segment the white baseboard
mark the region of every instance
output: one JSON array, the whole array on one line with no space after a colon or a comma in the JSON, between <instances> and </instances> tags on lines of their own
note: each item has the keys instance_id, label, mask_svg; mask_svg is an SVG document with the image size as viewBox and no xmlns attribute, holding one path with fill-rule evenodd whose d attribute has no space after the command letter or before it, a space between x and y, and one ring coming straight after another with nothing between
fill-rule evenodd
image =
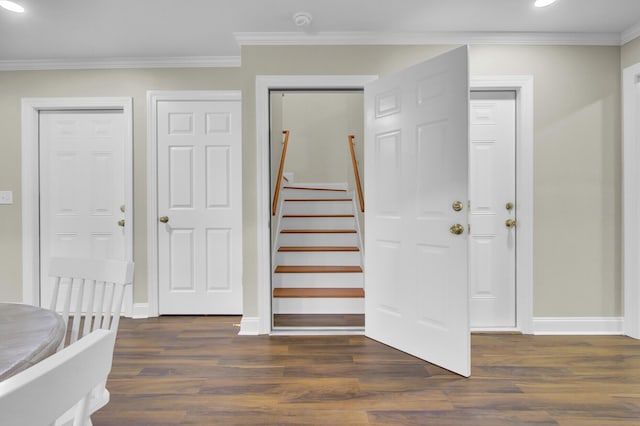
<instances>
[{"instance_id":1,"label":"white baseboard","mask_svg":"<svg viewBox=\"0 0 640 426\"><path fill-rule=\"evenodd\" d=\"M260 321L259 317L249 317L243 316L240 323L240 328L239 335L259 335L259 329Z\"/></svg>"},{"instance_id":2,"label":"white baseboard","mask_svg":"<svg viewBox=\"0 0 640 426\"><path fill-rule=\"evenodd\" d=\"M620 335L624 334L624 324L623 317L537 317L533 319L533 334L538 335Z\"/></svg>"},{"instance_id":3,"label":"white baseboard","mask_svg":"<svg viewBox=\"0 0 640 426\"><path fill-rule=\"evenodd\" d=\"M149 304L147 303L134 303L133 305L133 309L132 318L137 319L148 318L149 316Z\"/></svg>"}]
</instances>

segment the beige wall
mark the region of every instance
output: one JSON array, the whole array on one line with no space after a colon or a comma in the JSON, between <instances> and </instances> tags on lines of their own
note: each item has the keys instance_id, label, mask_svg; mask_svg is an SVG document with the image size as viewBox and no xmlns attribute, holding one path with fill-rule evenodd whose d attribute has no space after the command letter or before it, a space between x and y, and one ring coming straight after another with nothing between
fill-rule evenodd
<instances>
[{"instance_id":1,"label":"beige wall","mask_svg":"<svg viewBox=\"0 0 640 426\"><path fill-rule=\"evenodd\" d=\"M294 173L295 182L314 183L346 183L353 176L348 146L348 135L352 133L354 128L363 128L363 93L339 92L285 92L282 97L282 129L287 129L291 132L285 167L285 171ZM277 164L272 164L272 173L277 172Z\"/></svg>"},{"instance_id":2,"label":"beige wall","mask_svg":"<svg viewBox=\"0 0 640 426\"><path fill-rule=\"evenodd\" d=\"M135 301L142 302L147 300L146 199L146 140L147 118L146 95L147 90L241 89L238 68L222 68L218 69L160 70L111 70L0 72L0 130L2 150L0 156L0 190L14 190L14 204L10 206L0 206L0 301L22 301L21 238L21 161L20 106L22 97L120 96L133 97L134 136L134 259L136 263L135 282Z\"/></svg>"},{"instance_id":3,"label":"beige wall","mask_svg":"<svg viewBox=\"0 0 640 426\"><path fill-rule=\"evenodd\" d=\"M539 316L621 316L621 287L620 78L621 48L614 47L473 46L470 51L471 74L529 74L534 76L535 121L534 178L535 221L534 260L534 315ZM244 274L245 316L257 316L257 264L255 75L302 74L370 74L385 75L448 50L454 46L271 46L242 48L242 67L233 69L6 72L0 73L0 128L3 150L0 160L0 190L13 190L16 200L13 206L0 206L0 300L21 301L20 140L20 97L28 96L134 96L135 225L136 301L146 302L146 90L168 89L243 89ZM625 58L633 57L629 47L625 46Z\"/></svg>"}]
</instances>

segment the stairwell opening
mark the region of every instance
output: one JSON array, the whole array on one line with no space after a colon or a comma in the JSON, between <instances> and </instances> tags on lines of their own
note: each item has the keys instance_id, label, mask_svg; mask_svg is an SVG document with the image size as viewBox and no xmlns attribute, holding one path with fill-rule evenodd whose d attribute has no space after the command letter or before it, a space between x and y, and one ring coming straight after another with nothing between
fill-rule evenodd
<instances>
[{"instance_id":1,"label":"stairwell opening","mask_svg":"<svg viewBox=\"0 0 640 426\"><path fill-rule=\"evenodd\" d=\"M363 182L362 169L364 158L364 118L362 90L306 90L277 89L269 92L271 199L275 212L271 217L271 295L272 331L326 330L362 332L364 328L364 218L357 189L358 181ZM284 132L289 132L286 145ZM283 174L279 179L281 164Z\"/></svg>"}]
</instances>

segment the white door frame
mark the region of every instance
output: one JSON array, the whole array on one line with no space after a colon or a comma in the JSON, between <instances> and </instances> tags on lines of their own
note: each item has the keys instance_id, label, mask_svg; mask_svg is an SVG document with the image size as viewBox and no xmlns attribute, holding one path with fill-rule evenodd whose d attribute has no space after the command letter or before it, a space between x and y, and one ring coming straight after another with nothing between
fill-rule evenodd
<instances>
[{"instance_id":1,"label":"white door frame","mask_svg":"<svg viewBox=\"0 0 640 426\"><path fill-rule=\"evenodd\" d=\"M157 103L163 101L241 101L241 91L147 91L147 208L147 242L148 264L148 317L155 317L159 316L158 279L158 231L157 220L158 216L157 195L157 142L158 138L157 127Z\"/></svg>"},{"instance_id":2,"label":"white door frame","mask_svg":"<svg viewBox=\"0 0 640 426\"><path fill-rule=\"evenodd\" d=\"M624 289L623 293L624 307L624 313L623 334L640 340L640 266L638 262L640 255L640 194L640 173L638 169L640 162L640 63L624 69L622 77L623 115L623 147L622 151L623 173L623 224L622 228L623 250L623 277Z\"/></svg>"},{"instance_id":3,"label":"white door frame","mask_svg":"<svg viewBox=\"0 0 640 426\"><path fill-rule=\"evenodd\" d=\"M269 116L269 91L275 89L331 89L346 88L362 90L367 82L375 80L377 76L366 75L354 76L318 75L312 76L278 75L278 76L256 76L256 116L257 224L258 238L257 257L258 317L242 319L240 334L266 334L271 332L271 308L270 285L271 270L270 241L270 170L269 139L270 135ZM513 90L517 92L517 140L518 146L516 164L517 168L518 220L519 224L517 244L517 329L526 334L532 334L533 302L532 248L533 244L533 76L482 76L471 78L470 86L472 90Z\"/></svg>"},{"instance_id":4,"label":"white door frame","mask_svg":"<svg viewBox=\"0 0 640 426\"><path fill-rule=\"evenodd\" d=\"M22 119L21 163L22 169L22 237L23 303L40 305L40 220L39 149L39 112L44 111L53 111L76 110L82 111L101 110L123 110L125 125L125 205L127 207L124 216L127 226L125 234L125 256L128 261L133 261L133 131L132 98L124 97L81 97L55 98L23 98L21 115ZM131 316L133 303L133 292L130 286L125 296L124 311L127 316Z\"/></svg>"}]
</instances>

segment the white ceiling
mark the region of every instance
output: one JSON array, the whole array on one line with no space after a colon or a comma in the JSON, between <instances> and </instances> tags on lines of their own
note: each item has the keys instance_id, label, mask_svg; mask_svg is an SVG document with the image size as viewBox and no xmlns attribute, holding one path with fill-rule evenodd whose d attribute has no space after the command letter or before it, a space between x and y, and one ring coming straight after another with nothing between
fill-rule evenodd
<instances>
[{"instance_id":1,"label":"white ceiling","mask_svg":"<svg viewBox=\"0 0 640 426\"><path fill-rule=\"evenodd\" d=\"M0 9L0 62L39 60L78 61L103 60L107 58L141 59L158 58L236 57L240 55L240 44L307 44L479 42L531 42L579 44L619 44L640 34L640 0L559 0L548 8L533 8L533 0L14 0L26 8L26 14L16 14ZM291 16L301 10L314 16L311 27L305 30L296 27Z\"/></svg>"}]
</instances>

